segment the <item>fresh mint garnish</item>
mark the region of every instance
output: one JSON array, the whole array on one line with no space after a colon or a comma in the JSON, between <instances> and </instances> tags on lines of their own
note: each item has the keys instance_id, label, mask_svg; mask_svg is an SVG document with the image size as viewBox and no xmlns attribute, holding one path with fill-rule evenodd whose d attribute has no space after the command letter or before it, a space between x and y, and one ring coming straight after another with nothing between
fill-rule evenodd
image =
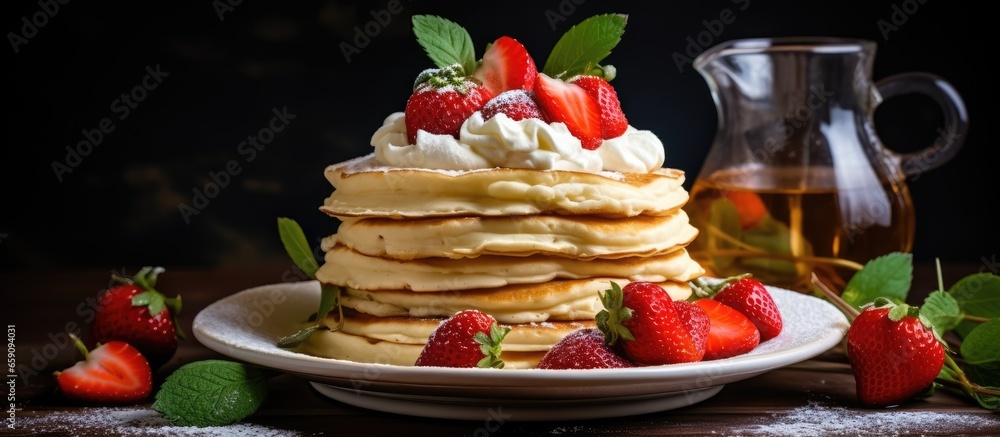
<instances>
[{"instance_id":1,"label":"fresh mint garnish","mask_svg":"<svg viewBox=\"0 0 1000 437\"><path fill-rule=\"evenodd\" d=\"M912 282L912 255L907 253L896 252L877 257L867 262L861 270L854 274L841 294L842 299L857 309L879 297L885 297L896 303L904 303Z\"/></svg>"},{"instance_id":2,"label":"fresh mint garnish","mask_svg":"<svg viewBox=\"0 0 1000 437\"><path fill-rule=\"evenodd\" d=\"M300 225L292 219L281 217L278 220L279 235L286 250L293 262L311 279L316 280L315 275L319 267ZM339 308L339 301L340 289L334 284L322 284L319 308L315 315L308 320L312 323L296 333L282 337L276 342L277 346L284 348L295 348L310 337L312 333L319 329L339 329L340 325L331 327L324 323L324 318L335 308ZM338 321L343 319L342 314Z\"/></svg>"},{"instance_id":3,"label":"fresh mint garnish","mask_svg":"<svg viewBox=\"0 0 1000 437\"><path fill-rule=\"evenodd\" d=\"M477 63L473 43L470 35L463 27L454 22L438 16L428 15L413 15L412 20L414 33L419 43L437 67L443 68L456 64L461 65L465 75L471 75L475 70Z\"/></svg>"},{"instance_id":4,"label":"fresh mint garnish","mask_svg":"<svg viewBox=\"0 0 1000 437\"><path fill-rule=\"evenodd\" d=\"M152 408L163 414L165 418L175 425L201 427L220 426L238 422L254 413L266 399L269 390L268 379L278 373L243 363L221 360L205 360L189 363L179 368L166 378L156 395Z\"/></svg>"},{"instance_id":5,"label":"fresh mint garnish","mask_svg":"<svg viewBox=\"0 0 1000 437\"><path fill-rule=\"evenodd\" d=\"M605 59L620 41L625 29L628 16L617 14L604 14L590 17L569 29L558 41L550 53L542 70L546 75L556 78L567 79L575 75L588 74L601 76L608 80L612 79L614 74L612 69L609 78L599 63Z\"/></svg>"}]
</instances>

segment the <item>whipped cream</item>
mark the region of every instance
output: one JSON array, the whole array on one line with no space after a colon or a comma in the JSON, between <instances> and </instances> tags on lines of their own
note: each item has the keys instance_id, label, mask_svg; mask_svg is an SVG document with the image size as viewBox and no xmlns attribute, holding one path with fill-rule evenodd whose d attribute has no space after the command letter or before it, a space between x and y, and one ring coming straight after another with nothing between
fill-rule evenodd
<instances>
[{"instance_id":1,"label":"whipped cream","mask_svg":"<svg viewBox=\"0 0 1000 437\"><path fill-rule=\"evenodd\" d=\"M399 167L411 167L448 170L468 170L500 167L509 168L579 171L593 173L605 171L620 172L649 172L662 166L666 157L662 143L652 132L629 127L621 137L605 140L597 150L585 150L578 139L572 135L563 122L549 123L533 118L515 121L501 113L486 121L478 110L462 124L458 140L450 135L432 134L421 130L417 133L415 144L408 144L404 112L397 112L388 116L381 127L374 133L371 140L376 160L385 165Z\"/></svg>"}]
</instances>

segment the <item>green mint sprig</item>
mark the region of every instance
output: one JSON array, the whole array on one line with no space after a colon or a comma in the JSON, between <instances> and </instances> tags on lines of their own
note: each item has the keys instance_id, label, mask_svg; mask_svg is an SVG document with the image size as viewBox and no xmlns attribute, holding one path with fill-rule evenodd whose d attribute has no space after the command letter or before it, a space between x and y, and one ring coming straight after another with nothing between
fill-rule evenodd
<instances>
[{"instance_id":1,"label":"green mint sprig","mask_svg":"<svg viewBox=\"0 0 1000 437\"><path fill-rule=\"evenodd\" d=\"M279 216L278 221L279 236L286 251L296 266L311 279L316 280L315 275L319 265L311 249L300 225L292 219ZM339 304L340 290L336 285L323 283L321 287L321 294L319 306L316 314L308 320L313 323L293 334L279 338L276 345L283 348L295 348L310 337L314 332L321 329L334 330L340 329L343 319L342 313L340 313L338 325L332 326L326 325L324 320L334 308L342 310Z\"/></svg>"},{"instance_id":2,"label":"green mint sprig","mask_svg":"<svg viewBox=\"0 0 1000 437\"><path fill-rule=\"evenodd\" d=\"M939 339L951 339L950 343L943 340L946 349L945 362L931 389L941 388L972 398L983 408L1000 411L1000 276L990 273L977 273L966 276L946 290L938 261L938 289L929 293L920 307L920 319L931 328ZM878 299L887 299L898 303L905 302L910 290L912 275L912 255L900 253L892 253L870 260L851 278L840 297L820 285L825 296L836 304L853 320L863 306Z\"/></svg>"},{"instance_id":3,"label":"green mint sprig","mask_svg":"<svg viewBox=\"0 0 1000 437\"><path fill-rule=\"evenodd\" d=\"M582 74L602 76L608 81L614 78L615 72L612 66L601 66L600 62L610 55L612 49L619 43L624 32L627 19L627 15L617 14L604 14L590 17L570 28L558 41L550 53L544 65L542 72L551 77L565 79Z\"/></svg>"},{"instance_id":4,"label":"green mint sprig","mask_svg":"<svg viewBox=\"0 0 1000 437\"><path fill-rule=\"evenodd\" d=\"M477 63L474 46L470 35L463 27L452 21L438 16L428 15L414 15L412 18L413 30L418 42L438 68L444 68L456 64L461 65L465 76L470 75L475 71Z\"/></svg>"},{"instance_id":5,"label":"green mint sprig","mask_svg":"<svg viewBox=\"0 0 1000 437\"><path fill-rule=\"evenodd\" d=\"M163 414L165 419L178 426L191 426L198 427L221 426L241 421L255 412L263 403L269 392L268 380L277 374L277 372L242 363L223 360L204 360L185 364L167 377L156 394L152 408Z\"/></svg>"}]
</instances>

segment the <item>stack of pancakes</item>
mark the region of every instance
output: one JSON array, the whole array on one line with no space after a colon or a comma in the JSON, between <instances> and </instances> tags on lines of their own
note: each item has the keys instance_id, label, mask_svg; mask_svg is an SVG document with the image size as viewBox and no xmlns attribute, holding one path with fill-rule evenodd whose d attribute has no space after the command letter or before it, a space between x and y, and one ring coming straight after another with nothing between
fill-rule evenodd
<instances>
[{"instance_id":1,"label":"stack of pancakes","mask_svg":"<svg viewBox=\"0 0 1000 437\"><path fill-rule=\"evenodd\" d=\"M330 166L324 174L335 189L320 210L341 221L336 233L324 240L325 261L315 276L319 281L340 286L344 323L339 331L317 331L299 348L303 353L360 362L413 365L432 331L443 319L463 309L481 309L512 329L502 344L506 368L533 368L544 353L572 330L594 326L594 317L602 308L598 293L609 288L612 281L622 285L639 280L660 283L676 300L689 297L688 281L705 273L701 266L690 258L685 248L698 235L682 208L688 199L682 171L662 168L649 173L583 172L500 168L456 171L381 166L372 154Z\"/></svg>"}]
</instances>

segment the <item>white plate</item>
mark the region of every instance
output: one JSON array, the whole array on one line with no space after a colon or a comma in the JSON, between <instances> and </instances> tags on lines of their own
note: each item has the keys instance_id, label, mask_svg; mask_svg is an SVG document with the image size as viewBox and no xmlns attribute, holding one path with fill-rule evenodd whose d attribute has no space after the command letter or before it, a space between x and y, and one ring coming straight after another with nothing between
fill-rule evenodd
<instances>
[{"instance_id":1,"label":"white plate","mask_svg":"<svg viewBox=\"0 0 1000 437\"><path fill-rule=\"evenodd\" d=\"M723 360L625 369L559 370L519 369L460 369L369 364L316 357L285 350L274 345L278 338L296 331L318 306L320 286L314 281L266 285L245 290L214 302L196 315L193 326L194 336L208 348L235 359L298 375L310 381L321 394L342 402L364 408L408 415L469 420L496 420L499 414L506 420L519 421L614 417L668 410L700 402L714 395L725 384L742 380L817 356L840 343L849 327L846 317L830 303L809 295L774 287L769 287L783 317L784 327L780 335L761 344L748 354Z\"/></svg>"}]
</instances>

